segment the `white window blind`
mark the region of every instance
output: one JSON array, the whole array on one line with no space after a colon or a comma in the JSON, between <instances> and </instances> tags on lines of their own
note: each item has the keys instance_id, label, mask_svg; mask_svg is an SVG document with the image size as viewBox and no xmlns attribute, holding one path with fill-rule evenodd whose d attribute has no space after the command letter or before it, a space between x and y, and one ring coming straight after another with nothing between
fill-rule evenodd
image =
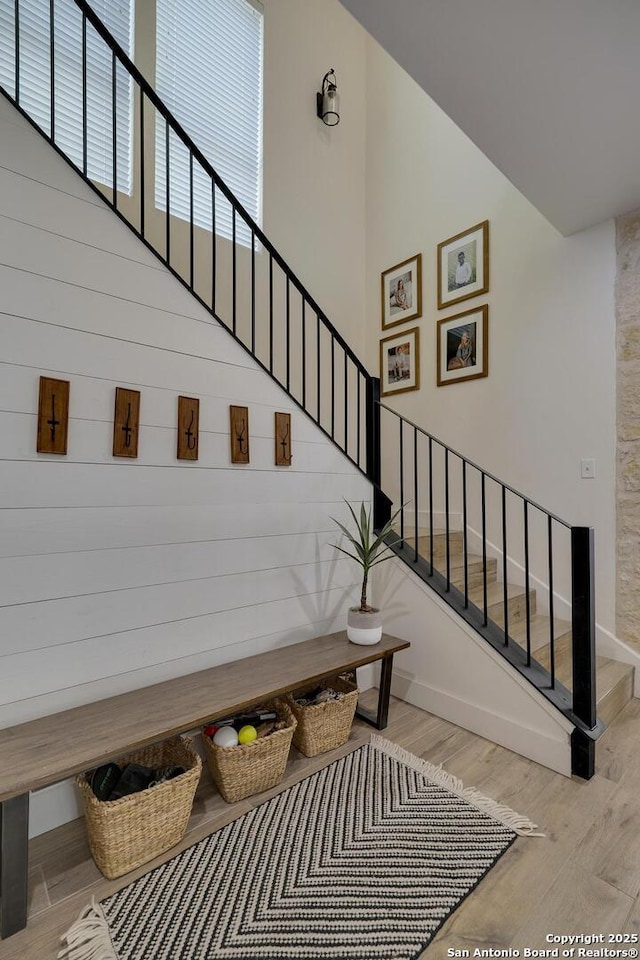
<instances>
[{"instance_id":1,"label":"white window blind","mask_svg":"<svg viewBox=\"0 0 640 960\"><path fill-rule=\"evenodd\" d=\"M262 145L262 8L251 0L157 0L156 88L159 95L222 179L255 221L259 222L261 211ZM172 133L169 150L170 167L169 188L171 214L190 220L190 169L188 152ZM211 184L197 163L194 167L194 223L211 230ZM166 132L164 122L159 118L156 134L156 206L166 211ZM216 232L227 237L232 236L231 207L218 193L216 205ZM236 235L239 242L250 243L250 232L238 217Z\"/></svg>"},{"instance_id":2,"label":"white window blind","mask_svg":"<svg viewBox=\"0 0 640 960\"><path fill-rule=\"evenodd\" d=\"M54 134L56 144L79 168L83 169L82 21L82 13L72 0L54 0L54 93L55 101ZM19 19L20 74L18 96L19 103L47 134L51 135L51 103L50 0L19 0ZM112 59L110 50L87 21L87 173L90 178L108 186L113 186L113 154ZM119 190L131 193L132 163L132 84L124 70L119 67L116 71L117 177ZM110 32L131 57L133 47L134 0L92 0L91 6ZM15 99L15 0L0 0L0 82Z\"/></svg>"}]
</instances>

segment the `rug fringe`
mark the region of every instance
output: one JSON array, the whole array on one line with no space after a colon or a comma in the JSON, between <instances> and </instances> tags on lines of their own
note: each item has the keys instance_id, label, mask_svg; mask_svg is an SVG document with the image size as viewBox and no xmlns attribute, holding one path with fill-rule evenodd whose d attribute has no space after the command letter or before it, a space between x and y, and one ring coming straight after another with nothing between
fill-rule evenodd
<instances>
[{"instance_id":1,"label":"rug fringe","mask_svg":"<svg viewBox=\"0 0 640 960\"><path fill-rule=\"evenodd\" d=\"M444 770L441 765L437 766L411 753L398 745L375 734L371 734L370 745L375 749L386 754L396 760L426 776L434 783L448 790L500 822L522 836L544 837L545 833L537 832L537 825L524 816L484 795L475 787L465 787L461 780Z\"/></svg>"},{"instance_id":2,"label":"rug fringe","mask_svg":"<svg viewBox=\"0 0 640 960\"><path fill-rule=\"evenodd\" d=\"M71 960L119 960L111 939L107 921L100 905L93 898L91 903L84 908L77 920L61 938L61 942L67 944L58 954L58 959Z\"/></svg>"}]
</instances>

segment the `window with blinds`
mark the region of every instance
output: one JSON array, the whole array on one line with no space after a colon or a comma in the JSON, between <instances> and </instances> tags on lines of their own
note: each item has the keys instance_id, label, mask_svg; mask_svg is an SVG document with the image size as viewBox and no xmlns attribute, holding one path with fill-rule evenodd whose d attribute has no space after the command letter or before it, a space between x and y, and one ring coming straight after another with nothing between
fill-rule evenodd
<instances>
[{"instance_id":1,"label":"window with blinds","mask_svg":"<svg viewBox=\"0 0 640 960\"><path fill-rule=\"evenodd\" d=\"M84 169L82 76L83 72L83 38L82 15L73 0L54 0L54 29L50 21L50 0L20 0L18 26L20 57L19 90L15 90L15 0L0 0L0 82L48 136L52 133L51 87L53 82L53 135L56 144L80 169ZM87 120L86 172L90 178L109 187L113 187L114 153L113 148L114 124L112 54L88 21L86 30ZM132 88L130 79L118 68L115 79L115 120L116 152L115 162L118 190L130 194L132 181ZM91 6L128 55L132 56L134 25L134 0L91 0Z\"/></svg>"},{"instance_id":2,"label":"window with blinds","mask_svg":"<svg viewBox=\"0 0 640 960\"><path fill-rule=\"evenodd\" d=\"M159 95L222 179L255 221L259 222L261 211L262 151L262 7L254 0L157 0L156 88ZM166 211L168 191L171 214L190 221L190 161L188 152L173 133L169 133L169 172L167 192L167 133L164 122L159 118L156 131L156 206ZM212 200L211 183L198 164L193 164L194 223L210 231L212 222ZM217 234L232 238L231 206L223 200L216 204L215 227ZM247 246L252 235L238 217L236 238Z\"/></svg>"}]
</instances>

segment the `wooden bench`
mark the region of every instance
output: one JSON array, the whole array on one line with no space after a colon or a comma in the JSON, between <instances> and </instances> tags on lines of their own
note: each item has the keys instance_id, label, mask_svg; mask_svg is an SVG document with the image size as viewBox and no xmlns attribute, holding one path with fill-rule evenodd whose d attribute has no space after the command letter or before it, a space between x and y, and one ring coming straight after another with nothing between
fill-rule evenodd
<instances>
[{"instance_id":1,"label":"wooden bench","mask_svg":"<svg viewBox=\"0 0 640 960\"><path fill-rule=\"evenodd\" d=\"M393 660L393 653L409 647L409 643L387 635L375 646L357 646L349 642L344 631L291 645L232 662L0 730L0 938L5 938L25 927L27 918L28 878L28 828L30 791L48 786L169 736L198 728L217 717L232 714L301 686L382 659L382 667L376 715L358 709L357 715L382 730L387 724Z\"/></svg>"}]
</instances>

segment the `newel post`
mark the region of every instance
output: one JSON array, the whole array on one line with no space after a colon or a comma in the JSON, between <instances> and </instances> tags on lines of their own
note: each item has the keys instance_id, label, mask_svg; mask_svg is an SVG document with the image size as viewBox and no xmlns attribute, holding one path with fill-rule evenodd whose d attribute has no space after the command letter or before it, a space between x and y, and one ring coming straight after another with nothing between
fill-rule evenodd
<instances>
[{"instance_id":1,"label":"newel post","mask_svg":"<svg viewBox=\"0 0 640 960\"><path fill-rule=\"evenodd\" d=\"M591 731L596 725L595 630L594 547L594 529L586 527L572 527L571 532L572 610L573 708L574 713ZM572 772L588 780L593 775L595 768L595 741L576 728L572 736Z\"/></svg>"}]
</instances>

